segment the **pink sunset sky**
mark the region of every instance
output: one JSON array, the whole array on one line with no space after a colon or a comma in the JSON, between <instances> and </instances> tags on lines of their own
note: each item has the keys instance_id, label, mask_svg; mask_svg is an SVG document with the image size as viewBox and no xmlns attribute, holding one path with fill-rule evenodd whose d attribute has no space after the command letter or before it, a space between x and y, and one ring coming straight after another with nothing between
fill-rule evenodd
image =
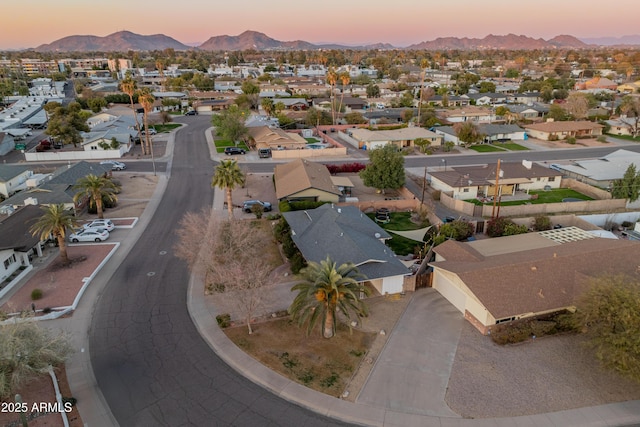
<instances>
[{"instance_id":1,"label":"pink sunset sky","mask_svg":"<svg viewBox=\"0 0 640 427\"><path fill-rule=\"evenodd\" d=\"M534 2L512 2L508 0L449 0L436 2L421 0L325 0L321 1L301 0L195 0L183 1L155 0L151 2L132 0L89 1L85 0L25 0L8 2L2 6L3 23L0 27L0 49L18 49L34 47L71 35L88 35L105 36L123 29L145 35L162 33L186 44L202 43L214 35L237 35L246 30L255 30L282 41L303 40L315 43L327 42L351 45L385 42L400 47L441 37L483 37L489 34L502 35L510 33L548 39L561 34L569 34L581 38L626 35L640 33L637 24L637 0L619 0L613 3L590 0L538 0Z\"/></svg>"}]
</instances>

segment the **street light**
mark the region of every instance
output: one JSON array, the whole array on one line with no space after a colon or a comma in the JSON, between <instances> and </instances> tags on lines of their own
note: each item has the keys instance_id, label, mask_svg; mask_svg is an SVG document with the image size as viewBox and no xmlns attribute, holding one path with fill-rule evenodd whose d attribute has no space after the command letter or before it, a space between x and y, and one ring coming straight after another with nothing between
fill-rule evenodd
<instances>
[{"instance_id":1,"label":"street light","mask_svg":"<svg viewBox=\"0 0 640 427\"><path fill-rule=\"evenodd\" d=\"M444 165L444 170L446 173L447 166L446 159L442 159L442 161Z\"/></svg>"}]
</instances>

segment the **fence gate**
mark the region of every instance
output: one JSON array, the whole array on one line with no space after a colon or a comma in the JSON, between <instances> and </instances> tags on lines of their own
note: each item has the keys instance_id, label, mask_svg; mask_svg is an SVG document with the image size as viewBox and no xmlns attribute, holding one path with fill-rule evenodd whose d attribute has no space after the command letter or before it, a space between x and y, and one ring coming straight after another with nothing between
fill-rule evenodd
<instances>
[{"instance_id":1,"label":"fence gate","mask_svg":"<svg viewBox=\"0 0 640 427\"><path fill-rule=\"evenodd\" d=\"M430 287L432 286L432 276L430 272L426 273L416 275L415 289Z\"/></svg>"}]
</instances>

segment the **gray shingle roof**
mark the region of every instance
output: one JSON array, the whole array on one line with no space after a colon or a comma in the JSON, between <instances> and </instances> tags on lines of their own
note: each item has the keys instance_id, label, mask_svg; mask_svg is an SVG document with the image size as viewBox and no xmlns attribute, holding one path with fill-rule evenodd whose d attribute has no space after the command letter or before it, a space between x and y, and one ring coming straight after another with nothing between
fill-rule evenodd
<instances>
[{"instance_id":1,"label":"gray shingle roof","mask_svg":"<svg viewBox=\"0 0 640 427\"><path fill-rule=\"evenodd\" d=\"M64 184L75 185L78 179L83 178L90 174L97 175L101 175L105 173L109 173L112 169L108 166L105 166L84 161L81 161L75 164L67 166L63 166L55 170L52 177L48 182L50 184Z\"/></svg>"},{"instance_id":2,"label":"gray shingle roof","mask_svg":"<svg viewBox=\"0 0 640 427\"><path fill-rule=\"evenodd\" d=\"M386 239L392 237L357 208L353 206L337 206L326 204L316 209L305 211L284 212L284 216L291 228L293 240L307 261L320 262L329 256L338 264L353 262L366 277L370 279L409 274L409 270L402 264L391 250L379 239Z\"/></svg>"},{"instance_id":3,"label":"gray shingle roof","mask_svg":"<svg viewBox=\"0 0 640 427\"><path fill-rule=\"evenodd\" d=\"M0 164L0 182L4 182L8 181L17 176L30 169L30 166L14 165L8 165Z\"/></svg>"}]
</instances>

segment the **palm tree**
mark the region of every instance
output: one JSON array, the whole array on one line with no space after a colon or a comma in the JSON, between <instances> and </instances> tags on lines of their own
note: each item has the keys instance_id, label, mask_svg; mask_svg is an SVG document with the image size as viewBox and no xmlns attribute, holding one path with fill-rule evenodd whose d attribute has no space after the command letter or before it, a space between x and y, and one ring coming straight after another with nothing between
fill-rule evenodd
<instances>
[{"instance_id":1,"label":"palm tree","mask_svg":"<svg viewBox=\"0 0 640 427\"><path fill-rule=\"evenodd\" d=\"M74 196L74 202L76 202L84 197L87 197L95 203L98 216L100 219L104 218L103 209L103 199L106 199L110 201L117 201L116 191L118 191L118 186L109 178L105 176L99 176L91 174L79 179L73 188L79 190Z\"/></svg>"},{"instance_id":2,"label":"palm tree","mask_svg":"<svg viewBox=\"0 0 640 427\"><path fill-rule=\"evenodd\" d=\"M417 125L421 127L421 115L423 99L424 87L424 83L426 75L426 70L429 64L428 60L425 58L420 61L421 75L421 81L419 99L418 110L417 121Z\"/></svg>"},{"instance_id":3,"label":"palm tree","mask_svg":"<svg viewBox=\"0 0 640 427\"><path fill-rule=\"evenodd\" d=\"M63 204L53 204L55 205L43 206L43 215L38 219L36 223L31 226L30 230L33 236L39 235L42 242L45 241L52 235L57 239L60 253L60 257L65 265L69 264L65 239L67 229L74 229L77 225L75 218L70 211L66 210Z\"/></svg>"},{"instance_id":4,"label":"palm tree","mask_svg":"<svg viewBox=\"0 0 640 427\"><path fill-rule=\"evenodd\" d=\"M138 138L141 139L141 131L137 113L134 107L133 97L136 92L136 82L130 75L126 75L128 76L123 80L121 84L121 88L122 92L128 95L130 99L130 103L132 111L133 112L136 125L136 129L138 133ZM143 147L143 155L144 153L144 145Z\"/></svg>"},{"instance_id":5,"label":"palm tree","mask_svg":"<svg viewBox=\"0 0 640 427\"><path fill-rule=\"evenodd\" d=\"M360 282L365 278L353 263L346 263L339 266L329 257L319 263L311 262L301 272L305 280L293 286L292 291L299 291L288 310L294 320L297 320L300 326L307 323L307 335L313 329L318 319L322 320L322 336L329 339L335 335L336 327L336 311L342 313L348 320L352 320L352 315L361 316L368 314L367 306L360 299L360 294L369 295L369 290Z\"/></svg>"},{"instance_id":6,"label":"palm tree","mask_svg":"<svg viewBox=\"0 0 640 427\"><path fill-rule=\"evenodd\" d=\"M152 150L149 134L148 121L148 114L152 111L155 98L149 91L145 89L139 95L138 99L143 108L144 112L143 118L144 122L145 135L146 147L146 152L153 155ZM146 154L144 148L143 150L143 154Z\"/></svg>"},{"instance_id":7,"label":"palm tree","mask_svg":"<svg viewBox=\"0 0 640 427\"><path fill-rule=\"evenodd\" d=\"M335 125L335 107L334 92L334 88L336 84L338 79L338 75L332 66L327 73L327 79L326 77L327 82L330 86L330 96L331 106L332 120L332 124Z\"/></svg>"},{"instance_id":8,"label":"palm tree","mask_svg":"<svg viewBox=\"0 0 640 427\"><path fill-rule=\"evenodd\" d=\"M348 84L349 84L350 80L350 76L349 72L346 71L341 73L338 77L340 80L342 84L341 95L340 103L338 109L338 113L341 113L343 102L345 89Z\"/></svg>"},{"instance_id":9,"label":"palm tree","mask_svg":"<svg viewBox=\"0 0 640 427\"><path fill-rule=\"evenodd\" d=\"M217 187L226 190L226 201L229 215L229 219L233 219L232 190L239 185L244 185L245 181L245 176L235 160L223 160L215 169L212 181L212 187Z\"/></svg>"}]
</instances>

